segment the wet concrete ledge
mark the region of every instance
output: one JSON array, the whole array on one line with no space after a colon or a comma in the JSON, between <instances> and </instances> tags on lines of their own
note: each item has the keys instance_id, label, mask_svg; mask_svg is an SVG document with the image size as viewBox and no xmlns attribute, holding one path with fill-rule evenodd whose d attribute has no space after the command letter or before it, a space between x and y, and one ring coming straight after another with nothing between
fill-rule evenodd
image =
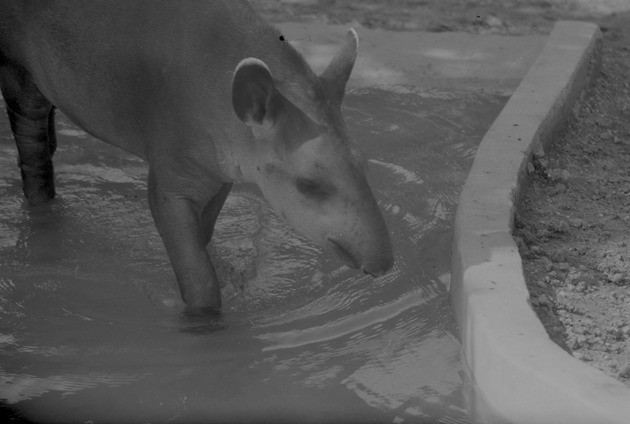
<instances>
[{"instance_id":1,"label":"wet concrete ledge","mask_svg":"<svg viewBox=\"0 0 630 424\"><path fill-rule=\"evenodd\" d=\"M630 416L630 389L618 381L574 358L551 341L530 305L518 249L512 237L514 209L532 151L550 142L569 114L598 68L601 46L599 29L595 24L563 21L557 23L538 57L482 141L461 195L455 220L451 287L452 299L460 328L464 360L478 398L473 401L482 422L537 423L627 423Z\"/></svg>"}]
</instances>

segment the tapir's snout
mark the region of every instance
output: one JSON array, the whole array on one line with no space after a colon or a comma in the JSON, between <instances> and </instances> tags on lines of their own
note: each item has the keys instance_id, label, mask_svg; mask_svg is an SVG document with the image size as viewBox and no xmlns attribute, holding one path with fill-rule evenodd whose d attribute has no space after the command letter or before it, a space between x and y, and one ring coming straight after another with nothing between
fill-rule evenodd
<instances>
[{"instance_id":1,"label":"tapir's snout","mask_svg":"<svg viewBox=\"0 0 630 424\"><path fill-rule=\"evenodd\" d=\"M375 246L367 252L358 252L338 238L327 234L326 240L336 253L346 264L355 269L359 269L366 274L376 277L383 275L392 268L394 260L390 243L388 236L384 239L380 245Z\"/></svg>"},{"instance_id":2,"label":"tapir's snout","mask_svg":"<svg viewBox=\"0 0 630 424\"><path fill-rule=\"evenodd\" d=\"M376 278L385 274L392 268L393 264L393 258L389 257L375 266L369 265L361 269L364 273Z\"/></svg>"},{"instance_id":3,"label":"tapir's snout","mask_svg":"<svg viewBox=\"0 0 630 424\"><path fill-rule=\"evenodd\" d=\"M394 259L391 253L391 248L389 252L385 252L378 258L372 262L368 263L361 267L361 269L364 273L372 276L373 277L378 277L386 273L393 267Z\"/></svg>"}]
</instances>

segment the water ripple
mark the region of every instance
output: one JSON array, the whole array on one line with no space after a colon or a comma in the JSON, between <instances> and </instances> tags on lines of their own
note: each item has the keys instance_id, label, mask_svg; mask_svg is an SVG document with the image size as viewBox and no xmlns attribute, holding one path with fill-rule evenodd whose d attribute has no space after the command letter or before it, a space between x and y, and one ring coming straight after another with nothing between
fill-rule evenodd
<instances>
[{"instance_id":1,"label":"water ripple","mask_svg":"<svg viewBox=\"0 0 630 424\"><path fill-rule=\"evenodd\" d=\"M360 330L392 319L410 308L424 304L429 300L423 292L419 290L407 294L394 301L381 306L371 308L358 314L352 315L336 321L326 323L323 325L299 330L262 334L257 337L268 344L262 351L294 348L309 344L318 343L338 338Z\"/></svg>"}]
</instances>

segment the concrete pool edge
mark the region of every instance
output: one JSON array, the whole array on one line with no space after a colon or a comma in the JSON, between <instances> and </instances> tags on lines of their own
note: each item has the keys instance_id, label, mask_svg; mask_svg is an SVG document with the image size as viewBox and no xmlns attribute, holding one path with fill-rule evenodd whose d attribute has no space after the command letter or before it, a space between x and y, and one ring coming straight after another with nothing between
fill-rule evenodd
<instances>
[{"instance_id":1,"label":"concrete pool edge","mask_svg":"<svg viewBox=\"0 0 630 424\"><path fill-rule=\"evenodd\" d=\"M484 420L517 423L626 423L630 414L630 388L574 358L551 341L530 305L518 249L512 237L513 212L532 151L550 142L569 114L598 68L601 46L599 28L591 23L562 21L557 23L541 53L482 140L459 200L454 227L451 292L453 305L460 329L464 362L476 391L488 411Z\"/></svg>"}]
</instances>

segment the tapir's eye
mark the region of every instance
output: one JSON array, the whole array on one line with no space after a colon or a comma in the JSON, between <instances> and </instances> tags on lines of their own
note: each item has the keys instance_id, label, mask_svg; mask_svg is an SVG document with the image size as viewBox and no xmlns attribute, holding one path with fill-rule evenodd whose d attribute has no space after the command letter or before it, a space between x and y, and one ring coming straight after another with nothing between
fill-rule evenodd
<instances>
[{"instance_id":1,"label":"tapir's eye","mask_svg":"<svg viewBox=\"0 0 630 424\"><path fill-rule=\"evenodd\" d=\"M327 184L324 184L311 179L299 177L296 181L296 185L299 191L303 194L310 197L314 197L320 199L327 198L330 194L331 190L329 189Z\"/></svg>"}]
</instances>

